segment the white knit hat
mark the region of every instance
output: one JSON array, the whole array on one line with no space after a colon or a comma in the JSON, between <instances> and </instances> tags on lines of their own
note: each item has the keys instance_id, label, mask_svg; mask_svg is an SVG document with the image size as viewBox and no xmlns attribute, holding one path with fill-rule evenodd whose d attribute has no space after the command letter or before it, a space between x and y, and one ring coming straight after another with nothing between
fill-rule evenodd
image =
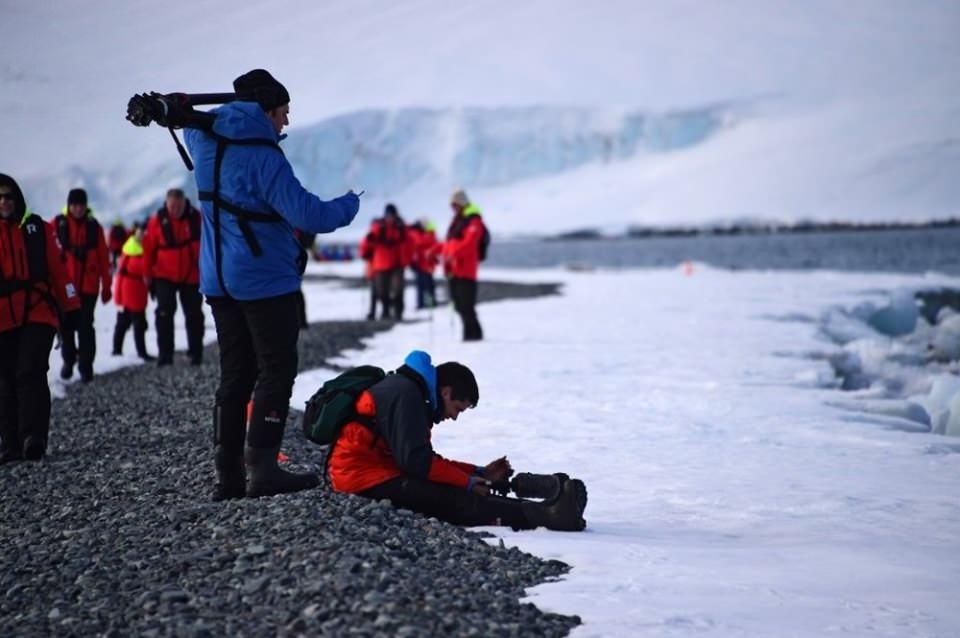
<instances>
[{"instance_id":1,"label":"white knit hat","mask_svg":"<svg viewBox=\"0 0 960 638\"><path fill-rule=\"evenodd\" d=\"M460 206L465 206L469 205L470 201L465 191L461 188L457 188L451 196L451 203L456 204Z\"/></svg>"}]
</instances>

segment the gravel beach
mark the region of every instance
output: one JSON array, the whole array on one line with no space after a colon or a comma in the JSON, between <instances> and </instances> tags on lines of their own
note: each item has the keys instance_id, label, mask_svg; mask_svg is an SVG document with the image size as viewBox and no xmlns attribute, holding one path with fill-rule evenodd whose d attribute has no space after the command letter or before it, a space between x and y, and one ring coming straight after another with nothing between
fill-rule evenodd
<instances>
[{"instance_id":1,"label":"gravel beach","mask_svg":"<svg viewBox=\"0 0 960 638\"><path fill-rule=\"evenodd\" d=\"M304 635L413 636L562 636L579 623L579 618L547 613L519 600L526 588L564 575L569 566L485 542L479 534L365 499L331 493L326 487L291 495L214 503L208 500L213 481L210 416L218 369L216 345L207 349L203 366L191 367L180 352L173 367L137 366L98 377L89 385L71 384L65 400L54 400L49 455L40 463L14 463L0 467L2 555L0 559L0 636L227 636ZM315 368L376 331L390 329L389 322L317 322L300 335L300 369ZM283 448L299 469L322 467L321 450L303 440L299 430L299 413L291 412ZM557 286L481 283L481 301L558 293Z\"/></svg>"}]
</instances>

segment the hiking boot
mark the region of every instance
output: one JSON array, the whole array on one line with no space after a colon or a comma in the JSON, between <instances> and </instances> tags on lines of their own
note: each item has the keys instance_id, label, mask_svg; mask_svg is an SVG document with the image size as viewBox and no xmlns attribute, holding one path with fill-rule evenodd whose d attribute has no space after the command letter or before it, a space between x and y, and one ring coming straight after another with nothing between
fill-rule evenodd
<instances>
[{"instance_id":1,"label":"hiking boot","mask_svg":"<svg viewBox=\"0 0 960 638\"><path fill-rule=\"evenodd\" d=\"M15 447L4 447L0 452L0 465L12 462L21 461L23 458L20 446Z\"/></svg>"},{"instance_id":2,"label":"hiking boot","mask_svg":"<svg viewBox=\"0 0 960 638\"><path fill-rule=\"evenodd\" d=\"M168 366L172 366L173 362L172 358L169 358L161 356L156 359L157 366L160 367Z\"/></svg>"},{"instance_id":3,"label":"hiking boot","mask_svg":"<svg viewBox=\"0 0 960 638\"><path fill-rule=\"evenodd\" d=\"M73 375L73 363L64 363L61 369L60 374L60 378L64 380L69 380Z\"/></svg>"},{"instance_id":4,"label":"hiking boot","mask_svg":"<svg viewBox=\"0 0 960 638\"><path fill-rule=\"evenodd\" d=\"M244 456L248 473L248 479L246 489L246 496L253 498L300 491L317 487L320 482L319 477L313 473L291 473L280 468L277 463L277 457L280 447L256 448L247 446Z\"/></svg>"},{"instance_id":5,"label":"hiking boot","mask_svg":"<svg viewBox=\"0 0 960 638\"><path fill-rule=\"evenodd\" d=\"M558 473L549 475L528 473L518 473L510 482L511 490L520 498L533 498L551 500L556 498L560 495L563 484L569 480L569 475Z\"/></svg>"},{"instance_id":6,"label":"hiking boot","mask_svg":"<svg viewBox=\"0 0 960 638\"><path fill-rule=\"evenodd\" d=\"M44 455L46 446L44 441L37 437L31 436L27 436L24 441L22 457L26 460L37 461L41 460Z\"/></svg>"},{"instance_id":7,"label":"hiking boot","mask_svg":"<svg viewBox=\"0 0 960 638\"><path fill-rule=\"evenodd\" d=\"M146 353L139 354L139 356L144 362L152 362L156 360L156 358L155 357L151 355Z\"/></svg>"},{"instance_id":8,"label":"hiking boot","mask_svg":"<svg viewBox=\"0 0 960 638\"><path fill-rule=\"evenodd\" d=\"M230 452L220 446L216 446L214 458L217 479L212 496L212 501L221 501L229 499L242 498L246 495L246 476L243 455Z\"/></svg>"},{"instance_id":9,"label":"hiking boot","mask_svg":"<svg viewBox=\"0 0 960 638\"><path fill-rule=\"evenodd\" d=\"M587 494L585 486L579 479L571 479L564 482L559 496L551 503L523 502L523 510L530 524L534 526L542 526L552 530L561 531L582 531L586 524L582 516L587 503Z\"/></svg>"}]
</instances>

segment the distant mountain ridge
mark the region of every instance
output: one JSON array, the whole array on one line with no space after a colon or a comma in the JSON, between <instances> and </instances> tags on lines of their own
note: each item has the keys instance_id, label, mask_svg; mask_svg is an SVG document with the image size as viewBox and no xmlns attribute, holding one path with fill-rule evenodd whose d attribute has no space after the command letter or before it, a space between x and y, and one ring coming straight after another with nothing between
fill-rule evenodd
<instances>
[{"instance_id":1,"label":"distant mountain ridge","mask_svg":"<svg viewBox=\"0 0 960 638\"><path fill-rule=\"evenodd\" d=\"M719 107L656 114L616 109L541 107L518 107L445 109L416 108L364 110L328 119L309 126L292 129L281 146L305 188L329 198L354 187L366 189L369 198L386 199L414 190L446 189L454 183L478 187L502 187L535 178L557 175L591 164L623 161L645 153L662 153L692 147L706 140L724 126L725 112ZM118 216L128 222L141 218L159 206L166 188L179 185L195 196L196 189L191 175L186 172L171 141L168 161L143 172L118 169L108 174L75 167L53 178L26 184L33 209L45 217L61 209L68 189L79 185L87 189L93 206L111 220ZM158 134L154 128L143 134Z\"/></svg>"}]
</instances>

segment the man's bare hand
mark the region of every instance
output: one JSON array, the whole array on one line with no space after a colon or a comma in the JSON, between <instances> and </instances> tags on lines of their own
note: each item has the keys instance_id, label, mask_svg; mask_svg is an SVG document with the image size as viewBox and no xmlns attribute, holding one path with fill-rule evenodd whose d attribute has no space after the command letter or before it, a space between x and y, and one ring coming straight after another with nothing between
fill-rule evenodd
<instances>
[{"instance_id":1,"label":"man's bare hand","mask_svg":"<svg viewBox=\"0 0 960 638\"><path fill-rule=\"evenodd\" d=\"M487 464L482 473L483 477L489 481L493 482L508 478L513 474L513 469L506 455Z\"/></svg>"}]
</instances>

